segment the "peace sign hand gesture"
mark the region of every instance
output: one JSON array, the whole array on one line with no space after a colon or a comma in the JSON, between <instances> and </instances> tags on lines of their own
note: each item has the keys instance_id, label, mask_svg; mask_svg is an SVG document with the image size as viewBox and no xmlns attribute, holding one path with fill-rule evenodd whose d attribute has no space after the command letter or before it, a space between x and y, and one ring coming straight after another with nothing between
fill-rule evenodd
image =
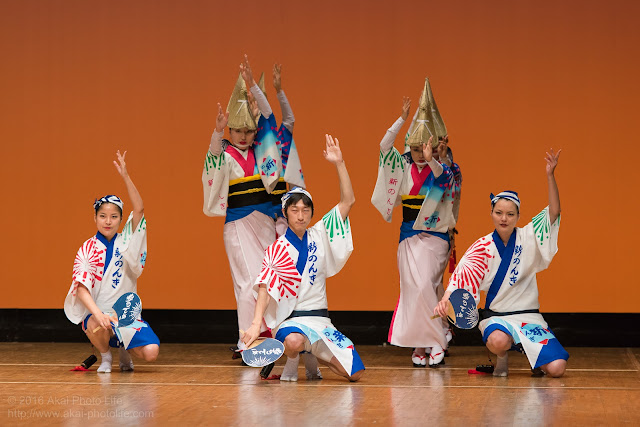
<instances>
[{"instance_id":1,"label":"peace sign hand gesture","mask_svg":"<svg viewBox=\"0 0 640 427\"><path fill-rule=\"evenodd\" d=\"M125 158L127 151L126 151L122 155L118 149L117 153L117 157L118 161L113 161L114 164L118 172L123 178L127 178L128 177L128 173L126 167Z\"/></svg>"},{"instance_id":2,"label":"peace sign hand gesture","mask_svg":"<svg viewBox=\"0 0 640 427\"><path fill-rule=\"evenodd\" d=\"M550 148L550 152L546 152L545 158L546 162L546 172L548 176L549 176L553 175L556 167L557 167L560 154L562 150L561 149L556 153L555 154L553 148Z\"/></svg>"}]
</instances>

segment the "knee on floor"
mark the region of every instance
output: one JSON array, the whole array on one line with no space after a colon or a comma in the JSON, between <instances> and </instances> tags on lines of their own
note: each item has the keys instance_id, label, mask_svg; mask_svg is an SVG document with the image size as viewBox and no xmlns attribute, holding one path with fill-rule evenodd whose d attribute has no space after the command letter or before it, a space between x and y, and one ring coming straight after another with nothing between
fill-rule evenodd
<instances>
[{"instance_id":1,"label":"knee on floor","mask_svg":"<svg viewBox=\"0 0 640 427\"><path fill-rule=\"evenodd\" d=\"M546 365L543 369L548 376L556 378L562 377L564 375L566 368L566 360L556 360Z\"/></svg>"},{"instance_id":2,"label":"knee on floor","mask_svg":"<svg viewBox=\"0 0 640 427\"><path fill-rule=\"evenodd\" d=\"M362 376L364 372L364 370L360 370L351 375L347 377L350 380L348 381L354 382L359 381Z\"/></svg>"}]
</instances>

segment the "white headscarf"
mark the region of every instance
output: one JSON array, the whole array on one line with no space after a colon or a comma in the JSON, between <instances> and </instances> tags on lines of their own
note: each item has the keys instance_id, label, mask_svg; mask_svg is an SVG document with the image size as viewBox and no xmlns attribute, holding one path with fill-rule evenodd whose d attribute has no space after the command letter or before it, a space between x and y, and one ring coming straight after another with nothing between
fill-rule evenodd
<instances>
[{"instance_id":1,"label":"white headscarf","mask_svg":"<svg viewBox=\"0 0 640 427\"><path fill-rule=\"evenodd\" d=\"M495 196L492 192L490 195L492 207L499 199L504 199L509 200L515 203L519 210L520 208L520 200L518 196L517 192L511 191L504 191Z\"/></svg>"},{"instance_id":2,"label":"white headscarf","mask_svg":"<svg viewBox=\"0 0 640 427\"><path fill-rule=\"evenodd\" d=\"M285 209L286 201L294 194L303 194L307 196L311 200L313 199L312 198L309 192L304 189L300 187L295 187L284 195L281 200L282 200L282 207L283 211Z\"/></svg>"},{"instance_id":3,"label":"white headscarf","mask_svg":"<svg viewBox=\"0 0 640 427\"><path fill-rule=\"evenodd\" d=\"M119 207L122 212L123 208L123 203L120 198L114 195L107 195L99 199L96 199L93 206L94 206L95 211L97 212L101 205L105 203L112 203Z\"/></svg>"}]
</instances>

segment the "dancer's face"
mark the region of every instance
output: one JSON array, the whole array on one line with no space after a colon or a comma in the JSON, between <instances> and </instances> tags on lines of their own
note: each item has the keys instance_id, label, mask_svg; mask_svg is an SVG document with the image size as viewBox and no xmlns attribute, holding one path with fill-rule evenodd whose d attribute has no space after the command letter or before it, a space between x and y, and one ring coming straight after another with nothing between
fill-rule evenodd
<instances>
[{"instance_id":1,"label":"dancer's face","mask_svg":"<svg viewBox=\"0 0 640 427\"><path fill-rule=\"evenodd\" d=\"M303 200L299 200L297 203L290 205L287 209L286 215L289 227L299 237L303 236L312 218L312 208L304 204Z\"/></svg>"},{"instance_id":2,"label":"dancer's face","mask_svg":"<svg viewBox=\"0 0 640 427\"><path fill-rule=\"evenodd\" d=\"M421 166L422 166L427 163L424 157L423 151L421 146L411 146L410 149L411 155L413 162Z\"/></svg>"},{"instance_id":3,"label":"dancer's face","mask_svg":"<svg viewBox=\"0 0 640 427\"><path fill-rule=\"evenodd\" d=\"M122 216L118 207L112 203L103 203L99 208L94 217L98 231L110 241L117 232L122 220Z\"/></svg>"},{"instance_id":4,"label":"dancer's face","mask_svg":"<svg viewBox=\"0 0 640 427\"><path fill-rule=\"evenodd\" d=\"M231 144L238 149L243 151L249 148L253 143L255 138L256 132L255 130L249 130L247 127L239 129L230 129Z\"/></svg>"},{"instance_id":5,"label":"dancer's face","mask_svg":"<svg viewBox=\"0 0 640 427\"><path fill-rule=\"evenodd\" d=\"M509 237L513 231L519 218L519 214L518 209L515 203L509 200L503 199L499 199L493 207L491 215L495 228L501 237L505 236Z\"/></svg>"}]
</instances>

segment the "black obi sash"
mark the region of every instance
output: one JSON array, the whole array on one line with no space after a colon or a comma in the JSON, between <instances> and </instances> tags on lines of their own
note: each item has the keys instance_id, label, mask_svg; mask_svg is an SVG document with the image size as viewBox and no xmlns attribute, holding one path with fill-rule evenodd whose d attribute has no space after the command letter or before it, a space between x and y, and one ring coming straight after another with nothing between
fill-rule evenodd
<instances>
[{"instance_id":1,"label":"black obi sash","mask_svg":"<svg viewBox=\"0 0 640 427\"><path fill-rule=\"evenodd\" d=\"M425 199L424 195L414 195L409 196L402 196L403 218L403 222L409 222L413 223L417 218L423 203Z\"/></svg>"},{"instance_id":2,"label":"black obi sash","mask_svg":"<svg viewBox=\"0 0 640 427\"><path fill-rule=\"evenodd\" d=\"M270 202L273 204L280 204L282 195L286 192L286 184L281 177L271 194L267 193L259 174L231 181L229 186L228 203L228 208L233 209Z\"/></svg>"}]
</instances>

